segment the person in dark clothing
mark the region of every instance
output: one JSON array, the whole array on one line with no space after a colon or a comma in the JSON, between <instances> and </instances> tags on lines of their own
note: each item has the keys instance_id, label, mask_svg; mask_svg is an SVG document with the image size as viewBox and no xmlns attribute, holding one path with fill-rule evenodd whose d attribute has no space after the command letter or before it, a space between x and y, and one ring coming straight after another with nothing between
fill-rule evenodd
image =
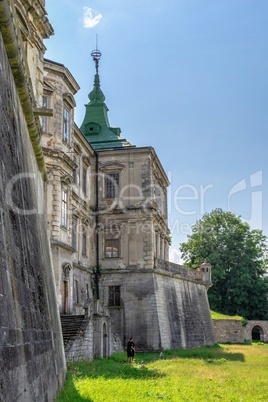
<instances>
[{"instance_id":1,"label":"person in dark clothing","mask_svg":"<svg viewBox=\"0 0 268 402\"><path fill-rule=\"evenodd\" d=\"M128 362L131 363L132 363L135 355L135 344L133 338L131 337L128 342L127 346L127 350Z\"/></svg>"}]
</instances>

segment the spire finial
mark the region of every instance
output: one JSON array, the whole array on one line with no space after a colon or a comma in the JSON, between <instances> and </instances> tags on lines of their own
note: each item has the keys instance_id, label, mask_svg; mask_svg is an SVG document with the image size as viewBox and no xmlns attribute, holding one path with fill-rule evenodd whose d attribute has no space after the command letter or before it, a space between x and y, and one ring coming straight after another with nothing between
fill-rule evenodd
<instances>
[{"instance_id":1,"label":"spire finial","mask_svg":"<svg viewBox=\"0 0 268 402\"><path fill-rule=\"evenodd\" d=\"M91 52L91 56L92 56L94 63L95 61L96 74L98 74L99 62L99 61L101 57L101 53L98 49L98 34L96 34L96 49Z\"/></svg>"}]
</instances>

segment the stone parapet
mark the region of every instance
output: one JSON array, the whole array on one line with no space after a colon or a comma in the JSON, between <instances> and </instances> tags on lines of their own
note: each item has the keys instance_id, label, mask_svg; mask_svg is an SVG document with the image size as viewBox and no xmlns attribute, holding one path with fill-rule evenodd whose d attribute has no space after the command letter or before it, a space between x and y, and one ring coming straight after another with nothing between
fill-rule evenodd
<instances>
[{"instance_id":1,"label":"stone parapet","mask_svg":"<svg viewBox=\"0 0 268 402\"><path fill-rule=\"evenodd\" d=\"M206 272L201 269L193 269L177 264L167 261L156 258L155 259L154 266L155 270L157 270L167 272L170 274L175 275L181 278L182 279L188 280L205 284L206 286L210 286L212 285L210 272Z\"/></svg>"}]
</instances>

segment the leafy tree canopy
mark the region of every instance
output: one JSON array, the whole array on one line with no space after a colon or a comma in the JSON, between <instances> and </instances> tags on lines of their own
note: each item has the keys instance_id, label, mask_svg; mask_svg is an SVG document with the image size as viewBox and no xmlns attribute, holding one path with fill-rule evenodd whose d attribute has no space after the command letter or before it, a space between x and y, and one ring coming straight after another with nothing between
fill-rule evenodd
<instances>
[{"instance_id":1,"label":"leafy tree canopy","mask_svg":"<svg viewBox=\"0 0 268 402\"><path fill-rule=\"evenodd\" d=\"M210 213L205 214L202 219L197 221L187 242L181 244L180 249L185 262L190 267L195 268L206 261L212 265L212 278L213 286L207 291L211 309L230 315L240 315L248 319L268 319L268 278L266 269L267 259L266 261L267 239L260 230L251 230L248 224L242 221L241 218L230 212L226 212L221 209L216 209Z\"/></svg>"}]
</instances>

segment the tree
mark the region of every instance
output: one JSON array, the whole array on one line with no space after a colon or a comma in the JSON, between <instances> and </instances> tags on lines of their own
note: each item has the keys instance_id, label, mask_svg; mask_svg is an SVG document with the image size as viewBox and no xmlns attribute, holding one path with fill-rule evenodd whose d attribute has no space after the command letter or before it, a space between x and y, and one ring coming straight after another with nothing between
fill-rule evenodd
<instances>
[{"instance_id":1,"label":"tree","mask_svg":"<svg viewBox=\"0 0 268 402\"><path fill-rule=\"evenodd\" d=\"M180 249L185 262L190 267L195 268L205 261L212 265L212 278L213 286L209 289L208 294L210 305L212 309L229 315L240 315L248 319L268 319L268 278L266 268L266 259L267 239L260 230L251 230L248 224L242 221L241 218L230 212L226 212L221 209L216 209L210 213L205 214L202 219L198 220L194 226L191 235L188 236L188 241L181 244Z\"/></svg>"}]
</instances>

